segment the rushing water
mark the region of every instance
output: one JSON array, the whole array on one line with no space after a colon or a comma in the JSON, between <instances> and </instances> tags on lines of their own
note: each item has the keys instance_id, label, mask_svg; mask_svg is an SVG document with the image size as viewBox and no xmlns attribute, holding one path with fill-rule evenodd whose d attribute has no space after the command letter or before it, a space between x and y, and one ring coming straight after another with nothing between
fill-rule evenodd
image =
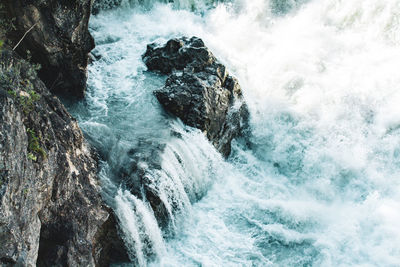
<instances>
[{"instance_id":1,"label":"rushing water","mask_svg":"<svg viewBox=\"0 0 400 267\"><path fill-rule=\"evenodd\" d=\"M100 150L103 162L101 172L104 196L116 212L134 265L147 266L400 266L400 0L314 0L304 1L286 0L182 1L172 4L138 1L117 10L103 12L91 19L91 31L96 41L94 53L98 58L89 68L88 94L85 101L70 107L90 141ZM201 37L206 44L239 80L251 113L251 136L247 137L252 145L246 149L234 141L232 156L224 161L198 130L188 128L164 113L151 92L164 84L165 77L147 71L140 58L147 44L154 41L162 43L170 38L184 35ZM167 229L160 229L148 202L141 196L131 194L121 183L119 175L123 169L129 169L132 154L139 155L139 166L165 205L171 222Z\"/></svg>"}]
</instances>

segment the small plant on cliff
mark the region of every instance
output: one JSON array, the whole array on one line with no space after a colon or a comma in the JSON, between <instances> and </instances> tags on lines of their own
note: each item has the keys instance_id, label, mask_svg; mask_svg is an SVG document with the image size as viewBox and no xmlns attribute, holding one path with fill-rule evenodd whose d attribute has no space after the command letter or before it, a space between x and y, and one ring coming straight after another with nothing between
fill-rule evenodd
<instances>
[{"instance_id":1,"label":"small plant on cliff","mask_svg":"<svg viewBox=\"0 0 400 267\"><path fill-rule=\"evenodd\" d=\"M27 64L26 60L16 61L12 61L6 60L0 63L0 86L7 90L8 94L11 96L20 104L21 108L25 115L28 115L34 109L35 103L40 99L40 95L34 89L34 85L32 82L38 77L36 75L37 71L41 66L33 64Z\"/></svg>"},{"instance_id":2,"label":"small plant on cliff","mask_svg":"<svg viewBox=\"0 0 400 267\"><path fill-rule=\"evenodd\" d=\"M28 94L26 95L20 95L19 100L19 102L21 105L24 113L27 115L34 109L34 103L40 99L40 95L38 94L33 90L29 90Z\"/></svg>"},{"instance_id":3,"label":"small plant on cliff","mask_svg":"<svg viewBox=\"0 0 400 267\"><path fill-rule=\"evenodd\" d=\"M29 188L25 188L24 187L23 192L25 198L27 196L29 192Z\"/></svg>"},{"instance_id":4,"label":"small plant on cliff","mask_svg":"<svg viewBox=\"0 0 400 267\"><path fill-rule=\"evenodd\" d=\"M10 89L10 90L7 91L8 94L15 98L16 96L16 92Z\"/></svg>"},{"instance_id":5,"label":"small plant on cliff","mask_svg":"<svg viewBox=\"0 0 400 267\"><path fill-rule=\"evenodd\" d=\"M2 57L0 61L0 86L4 88L6 88L10 90L17 91L16 89L20 87L20 86L19 82L23 79L21 78L21 74L23 67L23 62L21 61L14 60L9 57L1 55L3 56Z\"/></svg>"},{"instance_id":6,"label":"small plant on cliff","mask_svg":"<svg viewBox=\"0 0 400 267\"><path fill-rule=\"evenodd\" d=\"M36 161L39 154L44 160L47 156L47 155L43 148L40 146L39 139L36 135L35 131L32 129L28 128L27 131L28 136L29 140L28 145L28 158L34 161Z\"/></svg>"},{"instance_id":7,"label":"small plant on cliff","mask_svg":"<svg viewBox=\"0 0 400 267\"><path fill-rule=\"evenodd\" d=\"M28 159L33 160L31 161L36 161L37 159L37 157L33 154L29 152L27 155Z\"/></svg>"},{"instance_id":8,"label":"small plant on cliff","mask_svg":"<svg viewBox=\"0 0 400 267\"><path fill-rule=\"evenodd\" d=\"M11 89L7 90L7 93L15 99L16 99L21 106L24 113L26 115L33 111L34 107L34 103L38 101L40 99L40 95L33 90L29 90L29 92L27 93L23 91L20 91L24 93L21 93L18 98L17 96L17 92Z\"/></svg>"}]
</instances>

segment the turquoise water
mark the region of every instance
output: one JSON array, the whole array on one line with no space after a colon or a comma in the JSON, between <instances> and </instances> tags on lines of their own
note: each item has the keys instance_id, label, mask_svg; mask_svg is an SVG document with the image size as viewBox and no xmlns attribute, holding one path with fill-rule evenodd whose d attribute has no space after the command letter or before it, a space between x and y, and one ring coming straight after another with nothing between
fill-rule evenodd
<instances>
[{"instance_id":1,"label":"turquoise water","mask_svg":"<svg viewBox=\"0 0 400 267\"><path fill-rule=\"evenodd\" d=\"M99 150L102 158L101 174L104 196L117 213L133 264L139 266L400 266L400 105L400 2L392 0L375 1L365 0L340 1L336 0L293 1L241 0L224 2L181 1L172 4L150 2L129 4L120 9L101 13L91 18L91 31L96 41L94 53L98 58L89 68L88 93L85 101L69 107L90 140ZM181 35L201 37L213 52L239 80L251 113L250 147L244 147L234 141L232 156L227 160L223 159L197 130L186 127L163 112L152 92L163 85L166 77L148 72L140 57L149 42L162 42ZM161 230L147 201L139 195L134 196L121 185L120 171L129 168L133 153L140 158L138 166L167 208L171 225Z\"/></svg>"}]
</instances>

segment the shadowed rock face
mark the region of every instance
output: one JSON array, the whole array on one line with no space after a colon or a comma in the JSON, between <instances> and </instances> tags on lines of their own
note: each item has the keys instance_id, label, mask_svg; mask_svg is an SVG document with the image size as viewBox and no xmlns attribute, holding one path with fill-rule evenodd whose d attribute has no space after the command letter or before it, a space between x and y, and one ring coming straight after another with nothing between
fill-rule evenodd
<instances>
[{"instance_id":1,"label":"shadowed rock face","mask_svg":"<svg viewBox=\"0 0 400 267\"><path fill-rule=\"evenodd\" d=\"M16 50L21 55L25 55L27 50L31 52L32 60L42 66L39 75L41 79L51 91L60 94L70 97L83 97L86 86L87 74L86 68L88 63L88 54L94 47L94 41L88 30L88 25L91 8L91 0L5 0L3 4L5 9L5 15L8 20L14 19L16 29L8 34L7 38L14 45L19 41L24 34L31 26L36 25L26 36Z\"/></svg>"},{"instance_id":2,"label":"shadowed rock face","mask_svg":"<svg viewBox=\"0 0 400 267\"><path fill-rule=\"evenodd\" d=\"M159 71L164 74L170 74L163 89L155 91L155 95L165 110L178 117L186 124L202 130L218 151L226 157L230 154L232 139L239 136L248 119L248 112L243 100L241 89L236 78L230 76L225 67L213 55L200 38L194 37L190 39L184 37L182 38L169 40L164 46L160 47L153 43L148 46L142 58L150 71Z\"/></svg>"},{"instance_id":3,"label":"shadowed rock face","mask_svg":"<svg viewBox=\"0 0 400 267\"><path fill-rule=\"evenodd\" d=\"M50 93L27 62L17 58L10 50L1 52L0 63L0 266L108 266L113 257L124 258L122 242L114 241L114 248L106 245L110 243L109 237L115 239L118 235L106 233L116 231L114 223L110 223L109 211L105 208L99 193L96 156L84 139L76 121L71 117L57 98ZM115 252L115 246L122 246L117 249L123 253Z\"/></svg>"}]
</instances>

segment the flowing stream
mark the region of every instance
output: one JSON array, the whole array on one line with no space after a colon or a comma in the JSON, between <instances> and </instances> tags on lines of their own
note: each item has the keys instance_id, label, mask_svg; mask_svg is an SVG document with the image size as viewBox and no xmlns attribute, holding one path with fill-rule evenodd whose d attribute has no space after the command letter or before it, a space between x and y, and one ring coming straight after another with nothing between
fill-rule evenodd
<instances>
[{"instance_id":1,"label":"flowing stream","mask_svg":"<svg viewBox=\"0 0 400 267\"><path fill-rule=\"evenodd\" d=\"M93 52L97 59L90 65L87 98L82 102L68 106L78 121L89 140L101 153L101 175L104 197L116 212L134 266L400 266L400 0L253 0L217 1L183 0L168 3L146 0L122 4L121 8L92 16L90 28L97 44ZM234 141L232 155L225 161L213 148L200 131L187 127L164 112L152 92L163 85L166 76L148 72L141 59L148 43L155 42L162 44L169 38L184 36L200 36L219 60L238 78L251 114L251 134L247 138L251 146L245 147ZM165 205L170 223L162 230L145 196L131 193L121 181L121 173L129 173L132 160Z\"/></svg>"}]
</instances>

